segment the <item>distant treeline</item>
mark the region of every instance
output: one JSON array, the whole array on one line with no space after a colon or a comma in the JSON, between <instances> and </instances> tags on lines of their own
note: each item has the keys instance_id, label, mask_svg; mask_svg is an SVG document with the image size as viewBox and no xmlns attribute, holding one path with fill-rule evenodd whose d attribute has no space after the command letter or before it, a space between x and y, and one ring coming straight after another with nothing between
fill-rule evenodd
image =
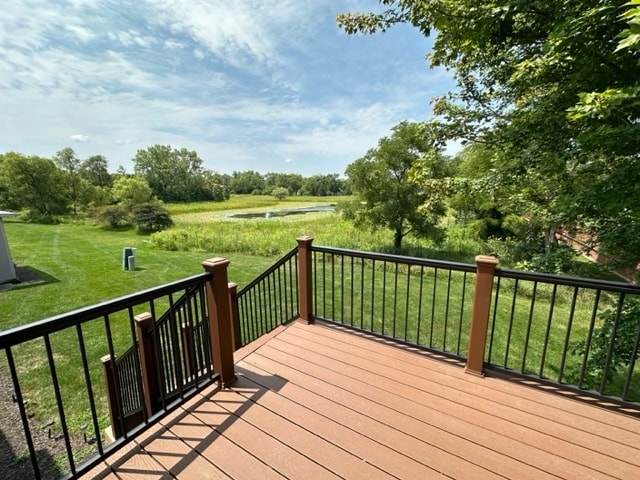
<instances>
[{"instance_id":1,"label":"distant treeline","mask_svg":"<svg viewBox=\"0 0 640 480\"><path fill-rule=\"evenodd\" d=\"M27 211L35 216L44 218L97 208L109 205L136 204L149 201L178 202L223 201L233 194L271 195L274 191L281 197L285 191L289 195L327 196L349 194L350 190L347 182L337 174L317 175L305 177L299 174L271 173L264 174L254 171L236 171L231 174L221 174L203 167L203 162L196 152L185 149L175 149L167 145L154 145L137 152L133 159L134 173L128 173L121 167L114 173L109 172L107 159L101 155L94 155L83 160L78 158L72 148L63 148L51 158L29 156L14 152L0 154L0 209Z\"/></svg>"}]
</instances>

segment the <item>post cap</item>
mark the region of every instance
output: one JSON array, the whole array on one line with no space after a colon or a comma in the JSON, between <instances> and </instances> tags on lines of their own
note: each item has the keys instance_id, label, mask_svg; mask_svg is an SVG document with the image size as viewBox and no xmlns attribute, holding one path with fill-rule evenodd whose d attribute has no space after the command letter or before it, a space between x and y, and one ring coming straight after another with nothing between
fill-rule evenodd
<instances>
[{"instance_id":1,"label":"post cap","mask_svg":"<svg viewBox=\"0 0 640 480\"><path fill-rule=\"evenodd\" d=\"M206 269L218 269L223 268L229 265L230 261L226 259L220 257L216 257L203 261L201 265Z\"/></svg>"},{"instance_id":2,"label":"post cap","mask_svg":"<svg viewBox=\"0 0 640 480\"><path fill-rule=\"evenodd\" d=\"M479 255L475 257L475 262L478 263L497 265L499 262L498 258L497 258L493 256L483 255Z\"/></svg>"}]
</instances>

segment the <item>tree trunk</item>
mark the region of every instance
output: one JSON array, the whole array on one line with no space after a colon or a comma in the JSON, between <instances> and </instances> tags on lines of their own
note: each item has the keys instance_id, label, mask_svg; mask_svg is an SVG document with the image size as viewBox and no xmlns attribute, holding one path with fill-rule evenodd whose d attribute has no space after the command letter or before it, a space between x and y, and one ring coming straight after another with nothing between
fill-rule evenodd
<instances>
[{"instance_id":1,"label":"tree trunk","mask_svg":"<svg viewBox=\"0 0 640 480\"><path fill-rule=\"evenodd\" d=\"M556 236L557 228L553 227L548 227L545 231L544 235L545 249L545 253L548 255L551 251L553 247L557 246L558 241Z\"/></svg>"},{"instance_id":2,"label":"tree trunk","mask_svg":"<svg viewBox=\"0 0 640 480\"><path fill-rule=\"evenodd\" d=\"M399 252L400 250L403 237L404 236L401 229L396 229L394 233L394 251Z\"/></svg>"}]
</instances>

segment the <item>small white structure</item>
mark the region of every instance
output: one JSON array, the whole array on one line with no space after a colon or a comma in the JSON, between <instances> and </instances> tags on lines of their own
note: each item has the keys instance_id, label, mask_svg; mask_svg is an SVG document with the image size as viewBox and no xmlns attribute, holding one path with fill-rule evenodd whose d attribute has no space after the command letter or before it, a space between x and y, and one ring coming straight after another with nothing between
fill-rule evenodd
<instances>
[{"instance_id":1,"label":"small white structure","mask_svg":"<svg viewBox=\"0 0 640 480\"><path fill-rule=\"evenodd\" d=\"M16 273L13 261L11 255L2 219L5 217L15 216L16 214L12 212L4 211L0 211L0 284L10 282L17 281Z\"/></svg>"}]
</instances>

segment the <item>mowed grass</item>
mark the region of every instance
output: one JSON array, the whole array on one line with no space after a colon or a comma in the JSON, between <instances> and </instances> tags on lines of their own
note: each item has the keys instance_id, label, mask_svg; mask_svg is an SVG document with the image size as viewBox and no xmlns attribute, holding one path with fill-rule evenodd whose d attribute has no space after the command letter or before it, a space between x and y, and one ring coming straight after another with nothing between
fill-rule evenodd
<instances>
[{"instance_id":1,"label":"mowed grass","mask_svg":"<svg viewBox=\"0 0 640 480\"><path fill-rule=\"evenodd\" d=\"M6 329L157 286L203 272L201 262L209 258L223 256L231 260L228 277L239 284L246 283L256 276L273 262L274 257L256 257L238 252L232 255L213 246L209 249L193 252L164 251L154 247L148 235L138 235L132 231L107 231L95 226L63 224L59 225L38 225L5 220L5 227L13 259L18 267L28 269L42 282L30 285L17 286L5 291L0 291L0 330ZM136 271L123 271L122 266L122 247L135 247L137 257Z\"/></svg>"}]
</instances>

